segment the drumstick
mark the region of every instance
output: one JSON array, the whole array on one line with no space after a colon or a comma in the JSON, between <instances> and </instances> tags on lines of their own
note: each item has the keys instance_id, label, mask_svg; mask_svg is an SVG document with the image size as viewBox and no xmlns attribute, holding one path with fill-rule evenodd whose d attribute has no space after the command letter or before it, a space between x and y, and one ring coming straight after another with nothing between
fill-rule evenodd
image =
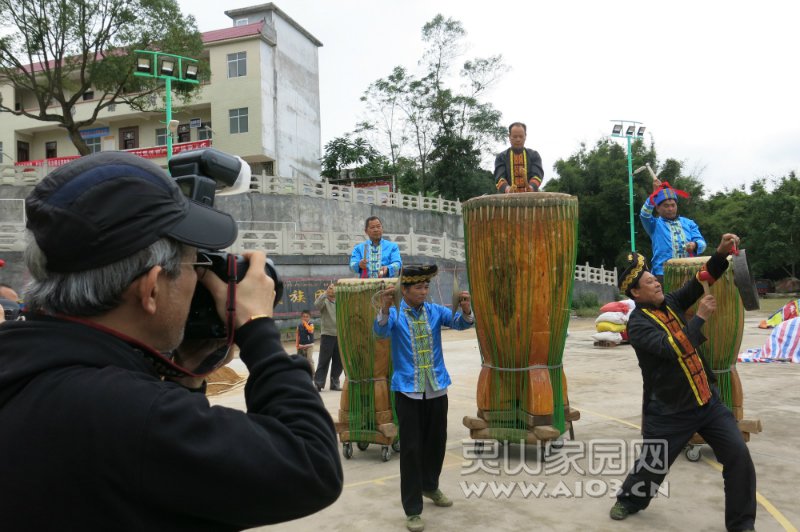
<instances>
[{"instance_id":1,"label":"drumstick","mask_svg":"<svg viewBox=\"0 0 800 532\"><path fill-rule=\"evenodd\" d=\"M368 244L364 242L364 245L363 258L367 260L366 266L361 272L360 278L367 278L368 276L368 259L367 259L368 255Z\"/></svg>"},{"instance_id":2,"label":"drumstick","mask_svg":"<svg viewBox=\"0 0 800 532\"><path fill-rule=\"evenodd\" d=\"M700 282L703 287L705 296L710 294L710 290L708 282L713 278L708 271L704 270L700 271L698 277Z\"/></svg>"}]
</instances>

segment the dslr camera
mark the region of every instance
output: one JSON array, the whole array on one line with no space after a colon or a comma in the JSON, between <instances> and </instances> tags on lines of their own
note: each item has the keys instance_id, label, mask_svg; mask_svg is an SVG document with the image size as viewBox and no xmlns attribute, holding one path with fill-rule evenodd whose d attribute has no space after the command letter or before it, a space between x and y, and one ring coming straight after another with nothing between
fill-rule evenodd
<instances>
[{"instance_id":1,"label":"dslr camera","mask_svg":"<svg viewBox=\"0 0 800 532\"><path fill-rule=\"evenodd\" d=\"M14 321L20 319L21 315L21 307L19 303L15 301L8 299L4 298L0 298L0 306L2 306L5 321Z\"/></svg>"},{"instance_id":2,"label":"dslr camera","mask_svg":"<svg viewBox=\"0 0 800 532\"><path fill-rule=\"evenodd\" d=\"M172 157L169 162L170 174L177 183L183 194L191 200L213 206L216 195L227 195L240 193L249 190L250 182L250 168L242 159L211 148L183 152ZM185 329L184 338L191 340L219 339L228 337L226 327L218 315L212 296L202 284L198 283L194 293ZM240 255L230 254L220 250L198 249L198 260L209 260L212 265L208 268L229 285L229 294L235 294L235 284L240 282L247 272L248 266L247 259ZM271 260L267 259L265 270L275 283L275 305L282 298L283 284Z\"/></svg>"}]
</instances>

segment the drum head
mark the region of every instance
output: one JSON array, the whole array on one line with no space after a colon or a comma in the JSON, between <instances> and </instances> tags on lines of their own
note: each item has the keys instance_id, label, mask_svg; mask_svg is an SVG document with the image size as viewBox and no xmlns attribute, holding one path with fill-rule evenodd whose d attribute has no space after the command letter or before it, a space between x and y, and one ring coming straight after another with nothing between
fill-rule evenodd
<instances>
[{"instance_id":1,"label":"drum head","mask_svg":"<svg viewBox=\"0 0 800 532\"><path fill-rule=\"evenodd\" d=\"M738 253L733 255L733 264L734 282L737 288L743 303L745 309L749 311L758 310L760 306L758 294L754 279L747 262L746 253L744 249L740 249Z\"/></svg>"}]
</instances>

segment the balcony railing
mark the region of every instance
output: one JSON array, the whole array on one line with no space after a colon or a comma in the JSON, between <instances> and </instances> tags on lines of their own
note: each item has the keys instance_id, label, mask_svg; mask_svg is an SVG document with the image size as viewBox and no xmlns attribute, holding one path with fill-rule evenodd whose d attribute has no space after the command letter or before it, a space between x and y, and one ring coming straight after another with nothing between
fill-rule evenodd
<instances>
[{"instance_id":1,"label":"balcony railing","mask_svg":"<svg viewBox=\"0 0 800 532\"><path fill-rule=\"evenodd\" d=\"M252 176L251 190L262 194L300 195L318 198L356 203L362 203L417 210L431 211L461 215L461 202L457 200L449 200L438 197L430 197L419 195L410 195L372 188L368 188L314 181L304 178L269 176L264 173Z\"/></svg>"}]
</instances>

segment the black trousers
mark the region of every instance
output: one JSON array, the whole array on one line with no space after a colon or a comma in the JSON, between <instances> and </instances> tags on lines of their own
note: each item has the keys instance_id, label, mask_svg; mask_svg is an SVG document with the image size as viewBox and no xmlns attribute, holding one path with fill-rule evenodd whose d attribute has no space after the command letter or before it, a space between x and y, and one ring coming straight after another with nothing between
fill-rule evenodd
<instances>
[{"instance_id":1,"label":"black trousers","mask_svg":"<svg viewBox=\"0 0 800 532\"><path fill-rule=\"evenodd\" d=\"M685 447L694 433L698 433L712 448L718 461L722 464L725 496L725 524L729 531L753 529L756 515L756 475L749 451L731 411L720 401L715 393L710 402L704 406L688 411L665 415L645 413L643 425L644 444L640 455L617 496L618 501L632 511L645 510L666 475L666 471Z\"/></svg>"},{"instance_id":2,"label":"black trousers","mask_svg":"<svg viewBox=\"0 0 800 532\"><path fill-rule=\"evenodd\" d=\"M399 432L401 439L400 452L401 498L404 511L407 516L422 514L423 509L422 492L438 490L439 478L443 464L446 446L448 399L446 395L431 399L414 400L399 392L395 392L395 406L399 423Z\"/></svg>"},{"instance_id":3,"label":"black trousers","mask_svg":"<svg viewBox=\"0 0 800 532\"><path fill-rule=\"evenodd\" d=\"M338 337L329 335L322 335L321 340L318 363L314 378L315 383L320 387L324 387L326 377L328 373L329 366L331 366L330 378L331 386L338 385L343 368L338 345Z\"/></svg>"}]
</instances>

